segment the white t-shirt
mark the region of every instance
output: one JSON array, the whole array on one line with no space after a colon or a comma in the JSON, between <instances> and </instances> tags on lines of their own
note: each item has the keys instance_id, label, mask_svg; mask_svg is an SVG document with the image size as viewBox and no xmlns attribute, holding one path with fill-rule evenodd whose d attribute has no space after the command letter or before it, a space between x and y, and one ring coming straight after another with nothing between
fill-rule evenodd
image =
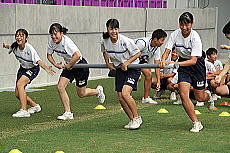
<instances>
[{"instance_id":1,"label":"white t-shirt","mask_svg":"<svg viewBox=\"0 0 230 153\"><path fill-rule=\"evenodd\" d=\"M41 60L36 51L33 47L33 46L28 43L25 43L25 48L22 50L19 49L19 47L15 50L12 52L14 53L16 58L20 63L20 64L23 68L27 69L34 68L32 67L39 65L36 63L40 60Z\"/></svg>"},{"instance_id":2,"label":"white t-shirt","mask_svg":"<svg viewBox=\"0 0 230 153\"><path fill-rule=\"evenodd\" d=\"M104 52L106 51L109 55L111 62L116 66L117 66L122 63L123 63L129 59L131 57L135 55L140 51L136 45L135 44L133 40L121 34L118 34L118 39L116 43L112 43L111 39L110 38L102 40L102 47L101 51ZM131 63L133 64L139 64L139 60L138 58Z\"/></svg>"},{"instance_id":3,"label":"white t-shirt","mask_svg":"<svg viewBox=\"0 0 230 153\"><path fill-rule=\"evenodd\" d=\"M223 70L223 65L221 61L220 60L216 60L215 62L214 60L214 64L219 70Z\"/></svg>"},{"instance_id":4,"label":"white t-shirt","mask_svg":"<svg viewBox=\"0 0 230 153\"><path fill-rule=\"evenodd\" d=\"M148 64L150 64L154 63L154 60L159 60L161 59L161 55L160 48L156 46L155 47L151 47L150 44L152 39L150 38L152 37L142 37L144 38L140 38L134 39L134 41L137 46L142 53L141 56L147 55L148 57Z\"/></svg>"},{"instance_id":5,"label":"white t-shirt","mask_svg":"<svg viewBox=\"0 0 230 153\"><path fill-rule=\"evenodd\" d=\"M62 36L62 41L58 44L54 43L53 40L50 40L48 44L48 49L47 53L49 54L53 54L55 51L59 56L63 57L66 63L69 63L72 58L74 53L79 51L80 57L78 60L73 66L77 64L82 58L82 55L80 51L73 41L67 36L65 35Z\"/></svg>"},{"instance_id":6,"label":"white t-shirt","mask_svg":"<svg viewBox=\"0 0 230 153\"><path fill-rule=\"evenodd\" d=\"M173 46L175 46L176 50L180 57L187 59L191 59L191 56L196 56L201 57L202 55L202 45L200 37L198 33L192 29L190 35L186 38L184 38L182 34L181 29L178 29L171 33L171 34L166 44L165 48L172 50Z\"/></svg>"},{"instance_id":7,"label":"white t-shirt","mask_svg":"<svg viewBox=\"0 0 230 153\"><path fill-rule=\"evenodd\" d=\"M206 60L205 59L206 72L206 73L209 72L216 72L216 70L214 64Z\"/></svg>"}]
</instances>

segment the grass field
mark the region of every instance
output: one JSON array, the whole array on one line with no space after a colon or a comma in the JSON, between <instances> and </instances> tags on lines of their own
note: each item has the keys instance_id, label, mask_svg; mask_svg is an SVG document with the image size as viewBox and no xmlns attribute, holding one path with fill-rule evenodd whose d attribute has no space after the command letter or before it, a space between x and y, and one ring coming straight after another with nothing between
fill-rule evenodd
<instances>
[{"instance_id":1,"label":"grass field","mask_svg":"<svg viewBox=\"0 0 230 153\"><path fill-rule=\"evenodd\" d=\"M227 110L230 114L230 107L218 105L223 100L229 100L225 98L218 100L216 105L219 109L210 113L205 107L196 107L202 114L197 116L204 125L204 129L199 133L192 133L188 131L192 126L191 122L187 116L182 106L172 105L172 101L166 98L169 93L168 91L163 95L164 99L160 99L160 104L156 105L146 104L142 104L140 100L143 94L143 79L139 84L139 91L133 92L133 96L137 101L139 112L143 119L143 126L138 130L127 130L122 127L128 123L128 119L120 107L114 87L114 79L105 79L100 80L89 81L88 87L94 88L99 84L103 85L107 96L105 104L106 110L97 110L93 108L98 105L96 96L80 99L77 95L73 84L68 85L68 91L70 98L72 111L75 115L75 119L70 121L60 121L56 120L57 116L63 113L63 108L61 103L55 86L43 87L48 90L29 93L27 94L42 106L43 110L39 113L33 115L29 118L12 118L11 115L19 109L19 102L15 97L13 92L4 92L0 93L0 102L1 106L0 117L0 127L1 131L0 140L0 153L7 153L12 149L18 149L25 153L54 153L58 150L62 150L66 153L148 153L156 152L165 153L175 153L179 152L188 153L192 153L196 152L201 153L217 152L224 153L230 152L230 117L221 117L217 116L222 112ZM155 112L161 108L168 109L169 114L160 114Z\"/></svg>"}]
</instances>

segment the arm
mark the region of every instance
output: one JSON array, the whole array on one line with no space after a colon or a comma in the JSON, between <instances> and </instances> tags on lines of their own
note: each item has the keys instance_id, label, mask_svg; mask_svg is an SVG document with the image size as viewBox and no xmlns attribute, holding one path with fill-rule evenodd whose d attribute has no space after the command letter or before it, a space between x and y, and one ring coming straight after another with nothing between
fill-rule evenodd
<instances>
[{"instance_id":1,"label":"arm","mask_svg":"<svg viewBox=\"0 0 230 153\"><path fill-rule=\"evenodd\" d=\"M226 45L220 45L220 49L225 49L230 50L230 46Z\"/></svg>"},{"instance_id":2,"label":"arm","mask_svg":"<svg viewBox=\"0 0 230 153\"><path fill-rule=\"evenodd\" d=\"M39 60L37 63L38 65L42 67L45 71L51 75L55 75L53 74L56 73L52 68L52 66L48 66L50 67L46 66L46 65L43 61Z\"/></svg>"},{"instance_id":3,"label":"arm","mask_svg":"<svg viewBox=\"0 0 230 153\"><path fill-rule=\"evenodd\" d=\"M180 62L176 62L180 65L178 66L188 66L195 65L197 61L197 56L191 56L191 59L189 60L184 61Z\"/></svg>"},{"instance_id":4,"label":"arm","mask_svg":"<svg viewBox=\"0 0 230 153\"><path fill-rule=\"evenodd\" d=\"M122 63L121 68L123 71L127 71L127 66L135 60L141 55L141 52L136 53L134 56L133 56L129 58L126 62Z\"/></svg>"},{"instance_id":5,"label":"arm","mask_svg":"<svg viewBox=\"0 0 230 153\"><path fill-rule=\"evenodd\" d=\"M79 52L75 52L72 57L69 63L64 66L64 68L70 70L80 57L80 56Z\"/></svg>"},{"instance_id":6,"label":"arm","mask_svg":"<svg viewBox=\"0 0 230 153\"><path fill-rule=\"evenodd\" d=\"M110 70L116 70L113 64L109 62L109 56L107 52L105 52L107 51L103 52L103 56L106 64Z\"/></svg>"},{"instance_id":7,"label":"arm","mask_svg":"<svg viewBox=\"0 0 230 153\"><path fill-rule=\"evenodd\" d=\"M10 49L10 45L8 44L3 43L3 48L5 48Z\"/></svg>"},{"instance_id":8,"label":"arm","mask_svg":"<svg viewBox=\"0 0 230 153\"><path fill-rule=\"evenodd\" d=\"M222 78L226 73L227 75L227 73L230 68L230 60L229 58L228 63L225 64L224 68L220 74L219 73L219 77L218 75L215 80L217 81L215 82L220 82Z\"/></svg>"},{"instance_id":9,"label":"arm","mask_svg":"<svg viewBox=\"0 0 230 153\"><path fill-rule=\"evenodd\" d=\"M47 58L51 64L52 64L57 68L59 69L63 69L62 64L61 66L62 62L58 63L57 64L53 58L52 54L47 54Z\"/></svg>"}]
</instances>

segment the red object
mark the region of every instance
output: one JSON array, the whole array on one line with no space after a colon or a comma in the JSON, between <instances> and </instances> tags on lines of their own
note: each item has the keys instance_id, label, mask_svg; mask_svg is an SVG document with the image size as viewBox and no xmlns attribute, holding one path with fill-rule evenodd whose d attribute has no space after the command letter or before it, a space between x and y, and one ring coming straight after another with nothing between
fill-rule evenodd
<instances>
[{"instance_id":1,"label":"red object","mask_svg":"<svg viewBox=\"0 0 230 153\"><path fill-rule=\"evenodd\" d=\"M230 104L228 102L224 101L219 105L226 106L230 106Z\"/></svg>"}]
</instances>

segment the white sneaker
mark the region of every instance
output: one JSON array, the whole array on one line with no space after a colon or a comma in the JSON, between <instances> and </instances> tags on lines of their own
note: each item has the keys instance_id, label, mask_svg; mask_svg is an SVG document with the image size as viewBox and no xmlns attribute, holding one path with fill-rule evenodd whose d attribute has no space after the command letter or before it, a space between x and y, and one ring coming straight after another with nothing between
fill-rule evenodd
<instances>
[{"instance_id":1,"label":"white sneaker","mask_svg":"<svg viewBox=\"0 0 230 153\"><path fill-rule=\"evenodd\" d=\"M142 123L142 120L140 116L138 117L133 118L133 119L130 126L129 125L129 129L133 130L134 129L138 129Z\"/></svg>"},{"instance_id":2,"label":"white sneaker","mask_svg":"<svg viewBox=\"0 0 230 153\"><path fill-rule=\"evenodd\" d=\"M204 106L204 102L201 102L197 101L196 106L200 107L203 106Z\"/></svg>"},{"instance_id":3,"label":"white sneaker","mask_svg":"<svg viewBox=\"0 0 230 153\"><path fill-rule=\"evenodd\" d=\"M216 94L212 94L212 97L215 102L217 99L217 95Z\"/></svg>"},{"instance_id":4,"label":"white sneaker","mask_svg":"<svg viewBox=\"0 0 230 153\"><path fill-rule=\"evenodd\" d=\"M217 94L217 99L221 99L222 97L218 95Z\"/></svg>"},{"instance_id":5,"label":"white sneaker","mask_svg":"<svg viewBox=\"0 0 230 153\"><path fill-rule=\"evenodd\" d=\"M142 99L142 103L156 104L157 104L159 103L153 100L153 99L149 97L145 98L143 97Z\"/></svg>"},{"instance_id":6,"label":"white sneaker","mask_svg":"<svg viewBox=\"0 0 230 153\"><path fill-rule=\"evenodd\" d=\"M67 120L74 119L73 115L74 114L70 112L66 112L62 115L57 117L57 119L62 120Z\"/></svg>"},{"instance_id":7,"label":"white sneaker","mask_svg":"<svg viewBox=\"0 0 230 153\"><path fill-rule=\"evenodd\" d=\"M99 103L102 103L100 104L104 103L105 99L105 95L103 91L103 87L99 85L100 86L97 86L96 90L100 91L99 92L97 96L98 98Z\"/></svg>"},{"instance_id":8,"label":"white sneaker","mask_svg":"<svg viewBox=\"0 0 230 153\"><path fill-rule=\"evenodd\" d=\"M129 128L132 123L132 119L128 124L124 126L125 129L129 129Z\"/></svg>"},{"instance_id":9,"label":"white sneaker","mask_svg":"<svg viewBox=\"0 0 230 153\"><path fill-rule=\"evenodd\" d=\"M177 98L176 97L176 93L175 92L171 92L170 99L171 100L176 100Z\"/></svg>"},{"instance_id":10,"label":"white sneaker","mask_svg":"<svg viewBox=\"0 0 230 153\"><path fill-rule=\"evenodd\" d=\"M176 105L181 105L182 103L180 96L179 96L177 101L175 102L172 103Z\"/></svg>"},{"instance_id":11,"label":"white sneaker","mask_svg":"<svg viewBox=\"0 0 230 153\"><path fill-rule=\"evenodd\" d=\"M201 122L197 121L199 122L193 122L193 128L189 130L192 132L198 132L203 129L203 124L202 126Z\"/></svg>"},{"instance_id":12,"label":"white sneaker","mask_svg":"<svg viewBox=\"0 0 230 153\"><path fill-rule=\"evenodd\" d=\"M207 108L211 111L213 111L215 106L214 105L214 101L212 97L211 92L208 90L204 91L207 93L208 93L208 94L210 98L209 97Z\"/></svg>"},{"instance_id":13,"label":"white sneaker","mask_svg":"<svg viewBox=\"0 0 230 153\"><path fill-rule=\"evenodd\" d=\"M164 92L163 88L162 90L156 92L156 96L153 98L158 99L159 99Z\"/></svg>"},{"instance_id":14,"label":"white sneaker","mask_svg":"<svg viewBox=\"0 0 230 153\"><path fill-rule=\"evenodd\" d=\"M31 114L36 113L41 111L41 108L39 104L37 104L37 105L28 109L28 112Z\"/></svg>"},{"instance_id":15,"label":"white sneaker","mask_svg":"<svg viewBox=\"0 0 230 153\"><path fill-rule=\"evenodd\" d=\"M19 111L12 115L12 117L30 117L30 113L28 111L21 109Z\"/></svg>"}]
</instances>

